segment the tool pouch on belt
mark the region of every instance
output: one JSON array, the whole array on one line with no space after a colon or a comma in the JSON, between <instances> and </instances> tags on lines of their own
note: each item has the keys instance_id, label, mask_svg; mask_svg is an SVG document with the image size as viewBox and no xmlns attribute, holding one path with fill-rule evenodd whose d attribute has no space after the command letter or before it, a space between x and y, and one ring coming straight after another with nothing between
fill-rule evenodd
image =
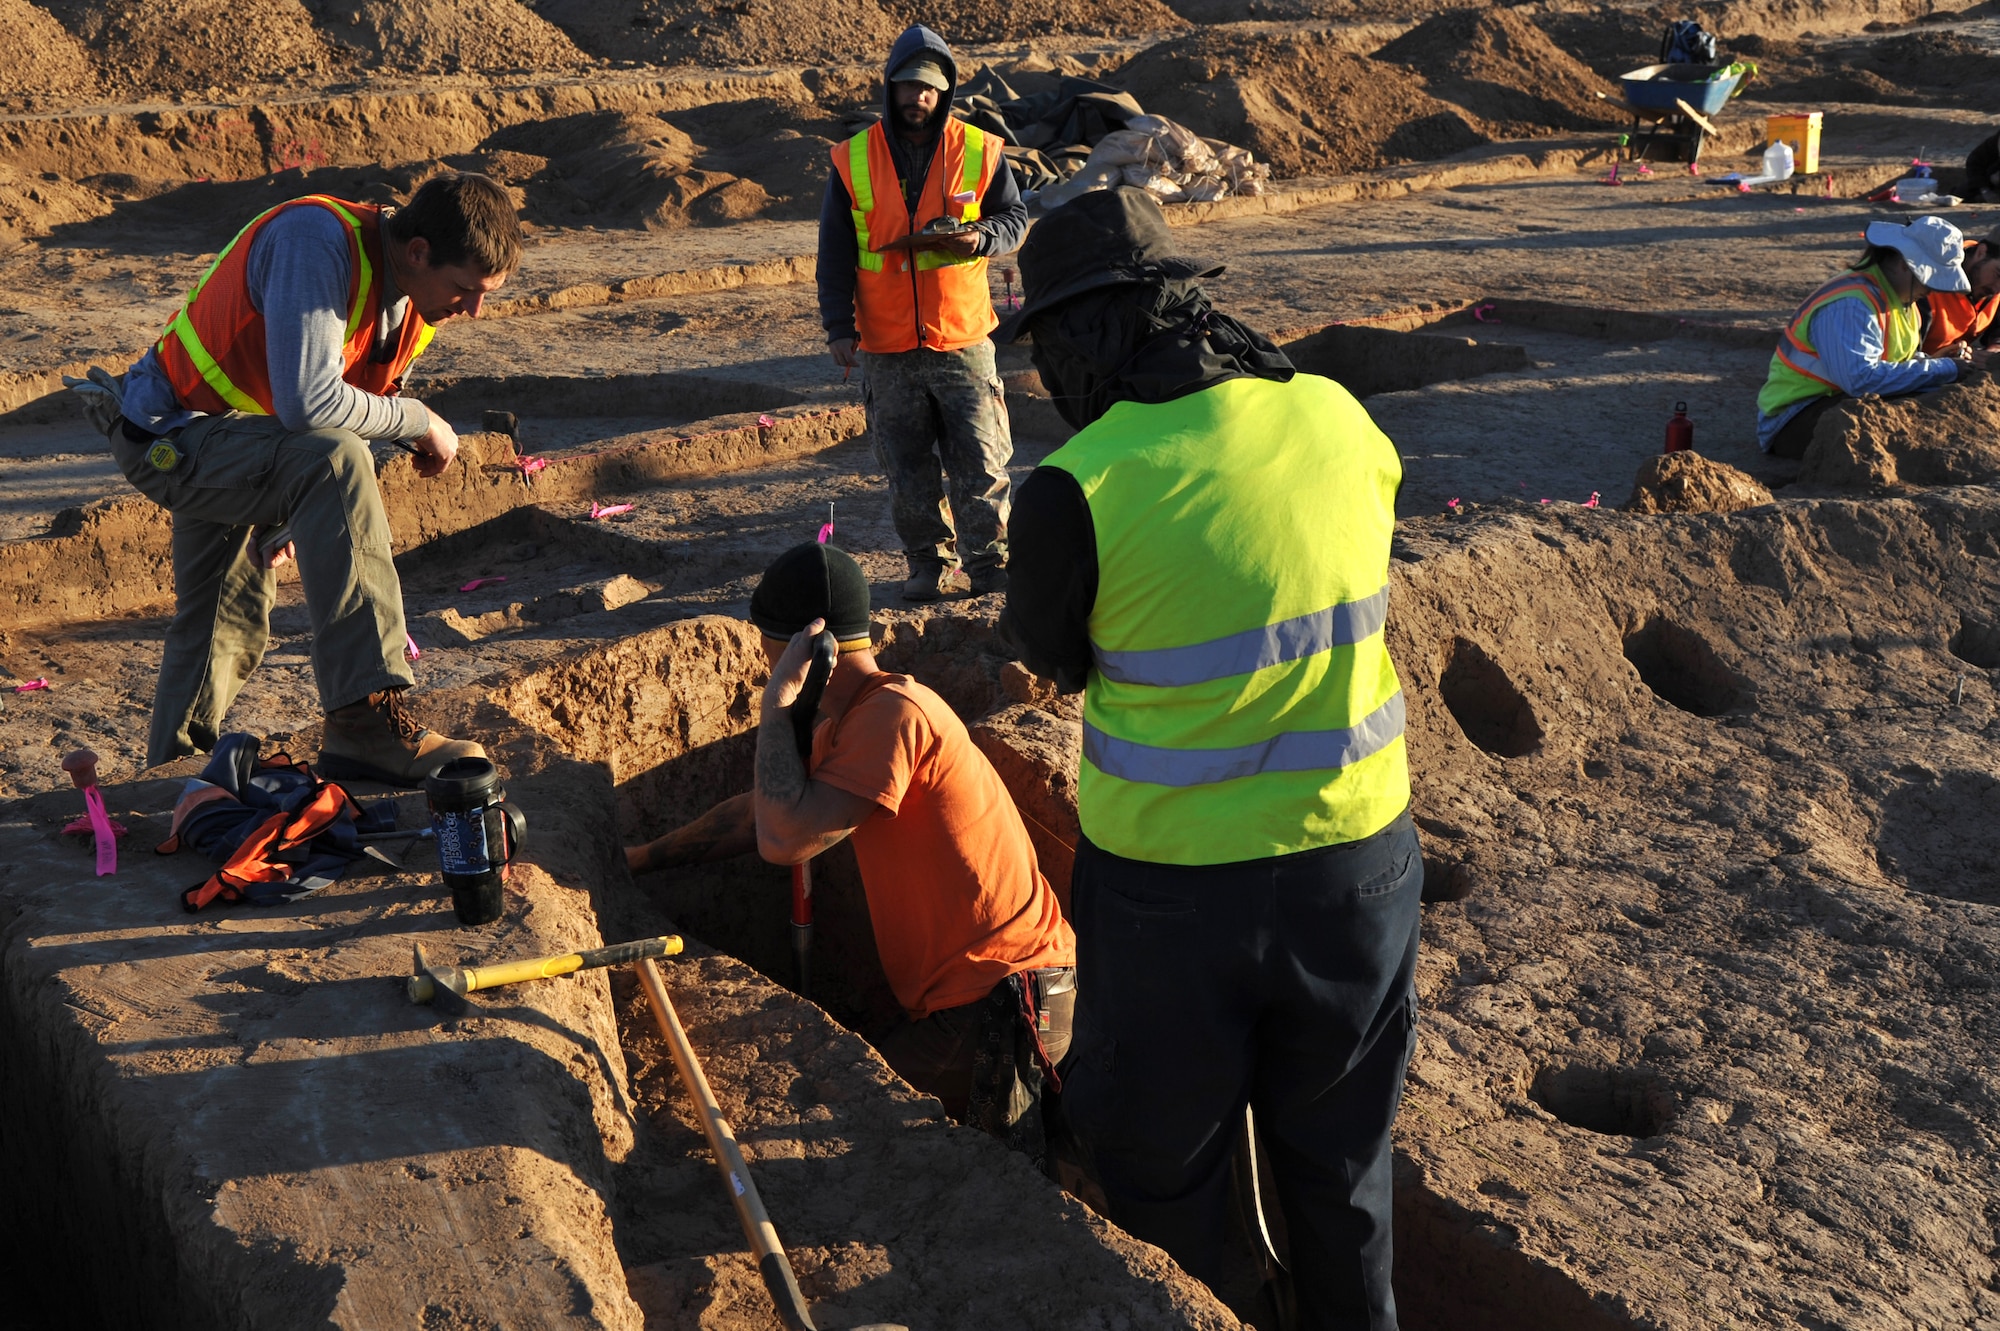
<instances>
[{"instance_id":1,"label":"tool pouch on belt","mask_svg":"<svg viewBox=\"0 0 2000 1331\"><path fill-rule=\"evenodd\" d=\"M1046 999L1075 985L1073 968L1016 974L998 983L979 1007L967 1120L1041 1166L1047 1149L1041 1104L1044 1088L1060 1093L1061 1081L1041 1042L1046 1028Z\"/></svg>"}]
</instances>

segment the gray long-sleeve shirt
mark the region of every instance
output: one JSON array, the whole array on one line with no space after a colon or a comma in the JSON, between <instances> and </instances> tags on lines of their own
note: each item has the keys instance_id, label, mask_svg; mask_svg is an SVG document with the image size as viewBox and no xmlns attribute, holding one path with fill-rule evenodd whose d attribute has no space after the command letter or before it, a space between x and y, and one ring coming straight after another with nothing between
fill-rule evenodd
<instances>
[{"instance_id":1,"label":"gray long-sleeve shirt","mask_svg":"<svg viewBox=\"0 0 2000 1331\"><path fill-rule=\"evenodd\" d=\"M352 268L345 222L323 207L290 208L264 225L251 245L246 272L250 304L265 317L267 358L275 417L291 430L344 429L370 440L413 439L430 428L430 412L414 399L369 394L345 382L343 351ZM161 433L176 429L199 415L180 404L155 352L150 350L129 370L124 387L124 417L148 432ZM374 334L378 350L397 338L410 309L386 263L373 272L381 293L381 314Z\"/></svg>"}]
</instances>

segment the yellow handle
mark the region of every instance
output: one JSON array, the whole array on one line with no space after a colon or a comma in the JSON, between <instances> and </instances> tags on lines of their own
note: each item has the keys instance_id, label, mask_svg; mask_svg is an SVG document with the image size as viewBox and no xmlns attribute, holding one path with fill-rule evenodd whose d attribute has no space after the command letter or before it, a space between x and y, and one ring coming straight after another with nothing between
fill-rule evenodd
<instances>
[{"instance_id":1,"label":"yellow handle","mask_svg":"<svg viewBox=\"0 0 2000 1331\"><path fill-rule=\"evenodd\" d=\"M468 992L531 980L568 974L582 968L584 959L581 953L571 953L563 956L527 960L475 968L465 968L463 972Z\"/></svg>"}]
</instances>

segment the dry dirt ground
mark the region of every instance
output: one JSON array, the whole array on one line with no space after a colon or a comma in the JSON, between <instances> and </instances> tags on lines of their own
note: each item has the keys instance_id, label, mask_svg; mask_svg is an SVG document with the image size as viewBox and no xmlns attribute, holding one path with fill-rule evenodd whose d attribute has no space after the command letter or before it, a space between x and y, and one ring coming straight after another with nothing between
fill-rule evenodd
<instances>
[{"instance_id":1,"label":"dry dirt ground","mask_svg":"<svg viewBox=\"0 0 2000 1331\"><path fill-rule=\"evenodd\" d=\"M18 1181L0 1218L20 1299L0 1325L755 1327L770 1316L676 1082L629 976L551 982L441 1025L396 990L412 938L466 961L680 928L700 940L674 988L823 1326L1231 1327L1209 1292L898 1083L862 1041L888 1004L850 855L823 864L819 1006L788 994L783 874L752 862L636 885L611 853L745 784L759 670L740 616L757 569L832 516L874 583L884 660L943 691L1005 775L1056 880L1073 844L1077 719L993 644L997 597L909 614L892 599L903 570L852 383L825 358L812 295L813 216L827 148L878 94L869 65L901 24L928 14L1023 90L1094 76L1278 164L1274 195L1186 210L1181 246L1228 263L1214 296L1360 395L1406 458L1390 635L1409 696L1417 810L1435 872L1464 898L1426 908L1422 1039L1398 1136L1399 1292L1410 1327L2000 1327L1993 1022L1992 733L2000 668L2000 388L1990 381L1830 415L1800 464L1755 453L1752 403L1777 325L1883 211L1856 198L1920 153L1951 166L2000 113L2000 18L1916 0L1711 6L1701 17L1764 70L1703 160L1709 175L1748 164L1766 112L1823 109L1829 185L1744 197L1670 165L1606 186L1620 123L1596 94L1651 56L1663 12L1554 4L1422 14L1364 1L845 8L837 25L795 0L528 6L507 1L242 6L0 2L0 794L5 1014L0 1151ZM134 358L246 214L310 189L393 201L441 165L489 170L518 190L531 248L489 319L445 328L412 387L467 431L510 410L515 434L468 434L464 463L434 485L383 463L425 705L442 727L488 738L535 830L506 925L479 935L452 927L423 857L279 910L183 916L172 894L204 870L153 855L178 773L138 771L169 588L162 517L126 488L54 379ZM304 609L291 582L231 724L310 751L318 722ZM132 831L117 879L89 879L58 762L89 744ZM1019 352L1003 357L1021 476L1065 433ZM1619 514L1683 400L1701 452ZM2000 227L2000 207L1954 210L1969 234ZM549 460L532 489L511 466L521 453Z\"/></svg>"}]
</instances>

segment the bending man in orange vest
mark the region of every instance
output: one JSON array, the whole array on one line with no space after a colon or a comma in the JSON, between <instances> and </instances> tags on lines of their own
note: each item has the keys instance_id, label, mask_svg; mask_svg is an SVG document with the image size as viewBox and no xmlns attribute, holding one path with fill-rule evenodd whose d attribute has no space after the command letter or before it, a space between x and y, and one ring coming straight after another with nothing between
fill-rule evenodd
<instances>
[{"instance_id":1,"label":"bending man in orange vest","mask_svg":"<svg viewBox=\"0 0 2000 1331\"><path fill-rule=\"evenodd\" d=\"M1953 356L1960 344L1975 348L1988 348L2000 341L2000 230L1981 241L1965 243L1963 265L1971 290L1967 293L1928 291L1920 298L1924 325L1923 353L1932 356Z\"/></svg>"},{"instance_id":2,"label":"bending man in orange vest","mask_svg":"<svg viewBox=\"0 0 2000 1331\"><path fill-rule=\"evenodd\" d=\"M983 594L1004 589L1011 438L989 333L997 324L988 283L987 257L1016 249L1027 228L1026 211L997 137L956 119L950 111L957 67L947 44L930 29L913 25L895 42L885 69L885 117L837 148L820 221L817 282L821 315L836 365L861 366L869 432L888 477L893 520L910 564L904 599L930 602L951 591ZM950 517L944 515L945 479L950 483Z\"/></svg>"},{"instance_id":3,"label":"bending man in orange vest","mask_svg":"<svg viewBox=\"0 0 2000 1331\"><path fill-rule=\"evenodd\" d=\"M123 378L121 417L109 429L114 456L135 487L172 512L176 613L167 631L148 744L149 766L215 745L227 709L264 654L278 563L297 555L313 634L312 661L325 721L319 769L327 777L415 784L451 758L482 755L480 745L436 735L410 719L401 696L411 685L400 587L369 441L407 442L421 476L441 475L455 457L458 436L420 402L399 396L402 377L441 321L477 311L519 261L520 232L512 201L483 175L435 177L397 211L315 195L282 204L254 218L216 259L155 345Z\"/></svg>"}]
</instances>

